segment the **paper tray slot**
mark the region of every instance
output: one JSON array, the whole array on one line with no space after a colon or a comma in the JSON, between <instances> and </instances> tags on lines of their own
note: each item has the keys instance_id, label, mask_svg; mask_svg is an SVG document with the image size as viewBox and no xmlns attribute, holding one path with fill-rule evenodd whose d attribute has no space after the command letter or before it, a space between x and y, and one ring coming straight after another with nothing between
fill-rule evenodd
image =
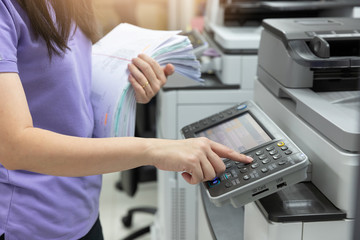
<instances>
[{"instance_id":1,"label":"paper tray slot","mask_svg":"<svg viewBox=\"0 0 360 240\"><path fill-rule=\"evenodd\" d=\"M256 202L261 210L268 219L274 222L282 222L305 221L307 222L312 221L328 221L341 220L346 218L346 213L343 212L335 207L311 182L302 182L286 188L276 193L270 195L261 199Z\"/></svg>"}]
</instances>

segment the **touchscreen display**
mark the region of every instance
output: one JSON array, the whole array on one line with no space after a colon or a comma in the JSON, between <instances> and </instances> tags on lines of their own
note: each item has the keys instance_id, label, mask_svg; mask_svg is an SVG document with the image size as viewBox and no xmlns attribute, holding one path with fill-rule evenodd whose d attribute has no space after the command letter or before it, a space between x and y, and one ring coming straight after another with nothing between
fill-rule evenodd
<instances>
[{"instance_id":1,"label":"touchscreen display","mask_svg":"<svg viewBox=\"0 0 360 240\"><path fill-rule=\"evenodd\" d=\"M229 147L234 150L238 152L243 152L247 150L272 140L272 139L264 130L255 120L249 113L245 113L236 118L230 120L197 133L196 136L201 137L206 137L214 141L222 144Z\"/></svg>"}]
</instances>

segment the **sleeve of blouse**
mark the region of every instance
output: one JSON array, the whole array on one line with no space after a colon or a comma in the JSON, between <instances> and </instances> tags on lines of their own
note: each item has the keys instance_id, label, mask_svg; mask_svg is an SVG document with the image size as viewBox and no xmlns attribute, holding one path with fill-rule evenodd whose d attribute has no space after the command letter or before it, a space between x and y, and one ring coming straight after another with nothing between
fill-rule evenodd
<instances>
[{"instance_id":1,"label":"sleeve of blouse","mask_svg":"<svg viewBox=\"0 0 360 240\"><path fill-rule=\"evenodd\" d=\"M0 72L18 72L17 63L17 54L18 36L14 18L11 12L13 6L12 6L8 0L0 0Z\"/></svg>"}]
</instances>

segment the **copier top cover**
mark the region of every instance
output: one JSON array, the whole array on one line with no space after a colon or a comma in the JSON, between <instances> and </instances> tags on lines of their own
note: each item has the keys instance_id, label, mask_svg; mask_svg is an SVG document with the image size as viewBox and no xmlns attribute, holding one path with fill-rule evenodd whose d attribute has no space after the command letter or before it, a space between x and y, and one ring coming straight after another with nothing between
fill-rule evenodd
<instances>
[{"instance_id":1,"label":"copier top cover","mask_svg":"<svg viewBox=\"0 0 360 240\"><path fill-rule=\"evenodd\" d=\"M264 29L262 33L260 44L257 74L258 80L262 83L277 97L291 99L296 105L296 113L313 127L342 149L351 152L360 152L360 123L359 119L360 99L360 19L348 18L299 18L297 19L266 19L263 23Z\"/></svg>"},{"instance_id":2,"label":"copier top cover","mask_svg":"<svg viewBox=\"0 0 360 240\"><path fill-rule=\"evenodd\" d=\"M360 18L300 18L296 19L265 19L263 22L263 27L279 37L284 41L295 40L311 40L314 36L318 36L326 38L333 38L360 39Z\"/></svg>"}]
</instances>

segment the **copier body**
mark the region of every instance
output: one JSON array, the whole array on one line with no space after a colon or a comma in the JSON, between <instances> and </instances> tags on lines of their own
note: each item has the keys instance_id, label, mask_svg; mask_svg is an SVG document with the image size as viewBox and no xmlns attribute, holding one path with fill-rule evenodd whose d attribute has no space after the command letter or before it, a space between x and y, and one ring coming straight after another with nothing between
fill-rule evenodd
<instances>
[{"instance_id":1,"label":"copier body","mask_svg":"<svg viewBox=\"0 0 360 240\"><path fill-rule=\"evenodd\" d=\"M312 164L311 171L311 183L319 194L323 195L337 212L329 212L323 209L323 201L318 201L317 197L296 200L281 193L276 196L283 211L287 205L287 212L275 213L278 222L269 219L274 218L274 210L267 208L266 198L247 208L245 231L256 222L262 223L265 233L260 237L251 236L250 231L245 234L245 239L300 239L304 240L321 239L351 239L353 230L356 205L357 179L357 174L359 166L360 104L359 78L360 68L359 62L360 56L360 19L346 18L318 18L316 19L287 19L279 20L271 19L265 20L259 51L258 76L255 82L254 100L285 133L308 155ZM343 51L333 49L325 54L319 50L323 43L329 48L342 48ZM300 211L308 212L307 216ZM322 81L319 85L316 81ZM319 40L321 44L316 45ZM350 47L351 51L346 49Z\"/></svg>"}]
</instances>

